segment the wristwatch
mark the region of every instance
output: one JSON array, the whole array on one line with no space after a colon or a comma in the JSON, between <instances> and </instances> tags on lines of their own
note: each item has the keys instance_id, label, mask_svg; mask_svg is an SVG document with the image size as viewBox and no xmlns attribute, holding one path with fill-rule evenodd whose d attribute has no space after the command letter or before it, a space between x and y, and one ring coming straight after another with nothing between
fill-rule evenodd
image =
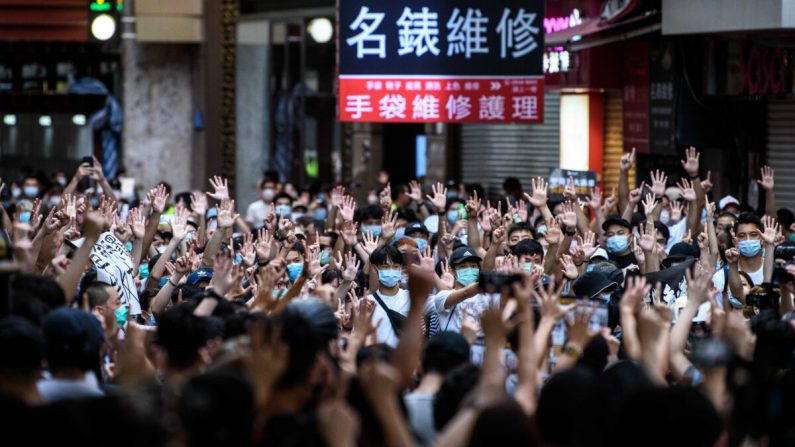
<instances>
[{"instance_id":1,"label":"wristwatch","mask_svg":"<svg viewBox=\"0 0 795 447\"><path fill-rule=\"evenodd\" d=\"M567 343L563 348L562 353L570 356L576 359L580 357L582 354L582 350L579 348L571 344Z\"/></svg>"}]
</instances>

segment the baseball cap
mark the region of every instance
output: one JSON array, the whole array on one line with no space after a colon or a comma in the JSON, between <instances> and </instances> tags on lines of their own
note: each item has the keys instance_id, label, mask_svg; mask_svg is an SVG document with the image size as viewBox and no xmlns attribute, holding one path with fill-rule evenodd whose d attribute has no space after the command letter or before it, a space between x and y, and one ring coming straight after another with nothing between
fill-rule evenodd
<instances>
[{"instance_id":1,"label":"baseball cap","mask_svg":"<svg viewBox=\"0 0 795 447\"><path fill-rule=\"evenodd\" d=\"M205 280L211 280L213 276L213 270L210 268L200 268L190 274L187 279L188 284L195 285L199 282Z\"/></svg>"},{"instance_id":2,"label":"baseball cap","mask_svg":"<svg viewBox=\"0 0 795 447\"><path fill-rule=\"evenodd\" d=\"M81 310L65 307L61 307L49 313L43 324L43 331L48 351L57 350L61 355L77 354L85 351L88 346L97 350L104 340L104 334L98 319L93 315Z\"/></svg>"},{"instance_id":3,"label":"baseball cap","mask_svg":"<svg viewBox=\"0 0 795 447\"><path fill-rule=\"evenodd\" d=\"M602 292L612 287L617 287L617 283L613 282L603 273L595 271L591 271L586 273L575 282L573 286L573 290L576 296L580 297L584 297L586 296L591 299L595 298Z\"/></svg>"},{"instance_id":4,"label":"baseball cap","mask_svg":"<svg viewBox=\"0 0 795 447\"><path fill-rule=\"evenodd\" d=\"M430 236L430 233L427 227L423 224L419 222L414 222L405 227L404 235L408 235L415 232L420 232L426 235L426 236Z\"/></svg>"},{"instance_id":5,"label":"baseball cap","mask_svg":"<svg viewBox=\"0 0 795 447\"><path fill-rule=\"evenodd\" d=\"M590 259L592 260L600 258L605 259L605 260L609 259L609 256L605 249L604 249L600 247L595 250Z\"/></svg>"},{"instance_id":6,"label":"baseball cap","mask_svg":"<svg viewBox=\"0 0 795 447\"><path fill-rule=\"evenodd\" d=\"M602 228L605 232L609 226L616 224L624 227L631 230L633 228L629 222L618 215L614 215L607 218L603 224Z\"/></svg>"},{"instance_id":7,"label":"baseball cap","mask_svg":"<svg viewBox=\"0 0 795 447\"><path fill-rule=\"evenodd\" d=\"M741 205L740 204L739 200L734 197L730 195L726 195L728 196L723 197L719 202L720 209L723 210L728 206L733 204L739 207Z\"/></svg>"},{"instance_id":8,"label":"baseball cap","mask_svg":"<svg viewBox=\"0 0 795 447\"><path fill-rule=\"evenodd\" d=\"M480 262L483 260L476 253L475 251L466 246L455 249L450 258L450 265L455 266L464 262L471 261Z\"/></svg>"},{"instance_id":9,"label":"baseball cap","mask_svg":"<svg viewBox=\"0 0 795 447\"><path fill-rule=\"evenodd\" d=\"M671 264L675 262L681 262L698 257L699 253L692 245L684 242L680 242L673 245L669 251L668 256L663 260L662 264L666 267L670 267Z\"/></svg>"}]
</instances>

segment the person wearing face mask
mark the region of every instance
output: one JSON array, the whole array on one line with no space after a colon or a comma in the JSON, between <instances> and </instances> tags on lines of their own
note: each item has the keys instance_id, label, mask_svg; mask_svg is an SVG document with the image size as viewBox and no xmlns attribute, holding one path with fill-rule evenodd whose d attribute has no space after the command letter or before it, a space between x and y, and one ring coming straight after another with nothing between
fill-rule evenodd
<instances>
[{"instance_id":1,"label":"person wearing face mask","mask_svg":"<svg viewBox=\"0 0 795 447\"><path fill-rule=\"evenodd\" d=\"M409 224L404 231L404 236L414 239L416 241L418 250L422 252L428 245L430 237L430 232L424 224L417 222Z\"/></svg>"},{"instance_id":2,"label":"person wearing face mask","mask_svg":"<svg viewBox=\"0 0 795 447\"><path fill-rule=\"evenodd\" d=\"M610 259L618 264L622 269L634 264L638 266L638 262L633 252L633 245L634 237L632 231L632 225L626 220L616 215L610 217L603 223L602 227L605 233L606 243L606 248Z\"/></svg>"},{"instance_id":3,"label":"person wearing face mask","mask_svg":"<svg viewBox=\"0 0 795 447\"><path fill-rule=\"evenodd\" d=\"M40 191L40 187L39 180L35 177L30 176L25 178L23 182L22 193L23 197L32 200L39 197Z\"/></svg>"},{"instance_id":4,"label":"person wearing face mask","mask_svg":"<svg viewBox=\"0 0 795 447\"><path fill-rule=\"evenodd\" d=\"M404 330L402 326L409 311L410 305L409 291L400 288L400 283L403 261L403 256L393 245L386 245L373 251L370 257L370 264L377 276L376 283L370 282L372 292L367 298L376 303L371 320L374 326L380 321L376 333L377 343L384 343L392 347L396 347L399 340L398 333ZM426 303L425 311L426 315L435 311L433 301L429 298Z\"/></svg>"},{"instance_id":5,"label":"person wearing face mask","mask_svg":"<svg viewBox=\"0 0 795 447\"><path fill-rule=\"evenodd\" d=\"M518 258L519 264L528 275L532 275L534 269L543 269L544 256L544 252L541 244L531 239L526 239L521 241L511 248L511 253Z\"/></svg>"},{"instance_id":6,"label":"person wearing face mask","mask_svg":"<svg viewBox=\"0 0 795 447\"><path fill-rule=\"evenodd\" d=\"M293 200L291 196L285 193L281 193L275 196L274 203L274 211L276 215L277 219L282 218L291 219L292 206Z\"/></svg>"},{"instance_id":7,"label":"person wearing face mask","mask_svg":"<svg viewBox=\"0 0 795 447\"><path fill-rule=\"evenodd\" d=\"M360 223L361 221L360 228L362 234L371 233L375 236L380 236L381 232L381 223L383 215L383 210L377 206L369 206L357 212L358 217L357 218Z\"/></svg>"},{"instance_id":8,"label":"person wearing face mask","mask_svg":"<svg viewBox=\"0 0 795 447\"><path fill-rule=\"evenodd\" d=\"M303 272L304 266L304 249L302 244L296 242L286 256L287 266L287 272L290 283L294 283L300 277Z\"/></svg>"},{"instance_id":9,"label":"person wearing face mask","mask_svg":"<svg viewBox=\"0 0 795 447\"><path fill-rule=\"evenodd\" d=\"M434 296L433 300L440 319L440 326L443 331L460 332L464 317L467 315L467 309L487 309L491 305L499 306L499 298L479 293L478 281L482 259L470 248L464 246L455 250L450 258L450 267L454 270L455 282L453 290L441 291Z\"/></svg>"},{"instance_id":10,"label":"person wearing face mask","mask_svg":"<svg viewBox=\"0 0 795 447\"><path fill-rule=\"evenodd\" d=\"M250 204L247 209L245 220L255 228L262 228L265 224L265 219L270 211L270 205L273 201L276 194L275 184L272 180L266 179L258 184L259 199Z\"/></svg>"},{"instance_id":11,"label":"person wearing face mask","mask_svg":"<svg viewBox=\"0 0 795 447\"><path fill-rule=\"evenodd\" d=\"M764 230L760 217L750 213L743 213L738 218L734 228L733 243L736 248L726 250L725 255L727 262L723 269L717 271L713 276L713 285L721 294L721 298L725 293L731 304L735 307L741 307L744 299L739 272L744 272L750 277L754 284L760 284L764 282L764 261L763 250L775 250L773 245L764 243L762 236Z\"/></svg>"},{"instance_id":12,"label":"person wearing face mask","mask_svg":"<svg viewBox=\"0 0 795 447\"><path fill-rule=\"evenodd\" d=\"M290 219L294 222L296 222L307 214L308 208L305 203L297 201L293 203L292 208L290 215Z\"/></svg>"}]
</instances>

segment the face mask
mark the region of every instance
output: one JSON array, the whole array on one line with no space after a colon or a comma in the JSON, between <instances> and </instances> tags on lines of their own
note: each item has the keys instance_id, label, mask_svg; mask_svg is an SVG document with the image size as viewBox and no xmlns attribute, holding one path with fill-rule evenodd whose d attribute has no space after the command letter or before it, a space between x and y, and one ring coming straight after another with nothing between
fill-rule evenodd
<instances>
[{"instance_id":1,"label":"face mask","mask_svg":"<svg viewBox=\"0 0 795 447\"><path fill-rule=\"evenodd\" d=\"M302 273L304 265L300 262L292 263L287 266L288 276L291 283L294 283Z\"/></svg>"},{"instance_id":2,"label":"face mask","mask_svg":"<svg viewBox=\"0 0 795 447\"><path fill-rule=\"evenodd\" d=\"M795 233L794 233L792 234L791 234L789 238L791 242L792 241L795 241Z\"/></svg>"},{"instance_id":3,"label":"face mask","mask_svg":"<svg viewBox=\"0 0 795 447\"><path fill-rule=\"evenodd\" d=\"M479 268L464 268L456 271L457 280L461 285L466 287L473 283L477 281L479 276Z\"/></svg>"},{"instance_id":4,"label":"face mask","mask_svg":"<svg viewBox=\"0 0 795 447\"><path fill-rule=\"evenodd\" d=\"M362 232L365 233L371 232L376 237L380 236L381 232L381 226L379 225L362 225L361 228Z\"/></svg>"},{"instance_id":5,"label":"face mask","mask_svg":"<svg viewBox=\"0 0 795 447\"><path fill-rule=\"evenodd\" d=\"M132 252L133 248L133 246L132 242L127 241L129 242L126 243L126 247L129 252Z\"/></svg>"},{"instance_id":6,"label":"face mask","mask_svg":"<svg viewBox=\"0 0 795 447\"><path fill-rule=\"evenodd\" d=\"M401 237L405 235L405 227L401 227L396 230L396 232L395 237L397 238Z\"/></svg>"},{"instance_id":7,"label":"face mask","mask_svg":"<svg viewBox=\"0 0 795 447\"><path fill-rule=\"evenodd\" d=\"M669 211L665 210L662 210L660 216L660 222L666 225L667 225L670 219L670 215Z\"/></svg>"},{"instance_id":8,"label":"face mask","mask_svg":"<svg viewBox=\"0 0 795 447\"><path fill-rule=\"evenodd\" d=\"M184 239L185 241L189 241L193 239L193 232L187 232Z\"/></svg>"},{"instance_id":9,"label":"face mask","mask_svg":"<svg viewBox=\"0 0 795 447\"><path fill-rule=\"evenodd\" d=\"M98 198L95 197L91 199L90 202L93 208L95 209L98 207L99 203L99 202Z\"/></svg>"},{"instance_id":10,"label":"face mask","mask_svg":"<svg viewBox=\"0 0 795 447\"><path fill-rule=\"evenodd\" d=\"M295 222L297 221L304 216L304 213L302 212L292 212L290 216L292 221Z\"/></svg>"},{"instance_id":11,"label":"face mask","mask_svg":"<svg viewBox=\"0 0 795 447\"><path fill-rule=\"evenodd\" d=\"M281 204L275 206L275 213L277 217L282 217L287 218L289 217L291 212L291 208L289 205Z\"/></svg>"},{"instance_id":12,"label":"face mask","mask_svg":"<svg viewBox=\"0 0 795 447\"><path fill-rule=\"evenodd\" d=\"M523 267L524 272L530 275L533 273L534 265L534 263L530 262L525 262L522 267Z\"/></svg>"},{"instance_id":13,"label":"face mask","mask_svg":"<svg viewBox=\"0 0 795 447\"><path fill-rule=\"evenodd\" d=\"M368 204L371 205L377 205L379 202L379 200L377 196L373 195L369 195L367 199Z\"/></svg>"},{"instance_id":14,"label":"face mask","mask_svg":"<svg viewBox=\"0 0 795 447\"><path fill-rule=\"evenodd\" d=\"M242 264L243 260L243 256L241 254L237 254L235 258L234 264L238 265Z\"/></svg>"},{"instance_id":15,"label":"face mask","mask_svg":"<svg viewBox=\"0 0 795 447\"><path fill-rule=\"evenodd\" d=\"M67 185L67 179L64 177L58 177L56 180L57 183L64 187Z\"/></svg>"},{"instance_id":16,"label":"face mask","mask_svg":"<svg viewBox=\"0 0 795 447\"><path fill-rule=\"evenodd\" d=\"M628 236L622 235L617 235L609 238L607 242L607 249L609 253L615 254L622 253L627 249L628 245Z\"/></svg>"},{"instance_id":17,"label":"face mask","mask_svg":"<svg viewBox=\"0 0 795 447\"><path fill-rule=\"evenodd\" d=\"M401 278L401 271L389 269L390 270L379 270L378 273L379 278L379 282L386 287L391 288L396 286Z\"/></svg>"},{"instance_id":18,"label":"face mask","mask_svg":"<svg viewBox=\"0 0 795 447\"><path fill-rule=\"evenodd\" d=\"M457 210L452 210L447 212L447 219L449 224L453 225L458 220L458 216L459 214Z\"/></svg>"},{"instance_id":19,"label":"face mask","mask_svg":"<svg viewBox=\"0 0 795 447\"><path fill-rule=\"evenodd\" d=\"M12 195L13 198L17 198L20 197L22 192L20 188L18 187L12 187L11 191Z\"/></svg>"},{"instance_id":20,"label":"face mask","mask_svg":"<svg viewBox=\"0 0 795 447\"><path fill-rule=\"evenodd\" d=\"M268 202L272 201L275 195L275 190L270 188L265 188L267 189L263 189L261 194L264 201Z\"/></svg>"},{"instance_id":21,"label":"face mask","mask_svg":"<svg viewBox=\"0 0 795 447\"><path fill-rule=\"evenodd\" d=\"M55 207L61 204L61 198L58 196L54 196L50 198L48 202L50 207Z\"/></svg>"},{"instance_id":22,"label":"face mask","mask_svg":"<svg viewBox=\"0 0 795 447\"><path fill-rule=\"evenodd\" d=\"M326 249L321 252L320 257L320 262L321 266L323 266L329 264L331 257L331 253L329 249Z\"/></svg>"},{"instance_id":23,"label":"face mask","mask_svg":"<svg viewBox=\"0 0 795 447\"><path fill-rule=\"evenodd\" d=\"M744 240L740 241L738 245L741 256L746 257L753 257L757 255L761 250L761 242L757 240Z\"/></svg>"},{"instance_id":24,"label":"face mask","mask_svg":"<svg viewBox=\"0 0 795 447\"><path fill-rule=\"evenodd\" d=\"M121 305L114 313L115 319L118 326L123 326L127 322L129 310L127 306Z\"/></svg>"},{"instance_id":25,"label":"face mask","mask_svg":"<svg viewBox=\"0 0 795 447\"><path fill-rule=\"evenodd\" d=\"M420 238L415 238L413 239L417 242L418 248L419 251L422 252L428 244L429 243L425 240Z\"/></svg>"},{"instance_id":26,"label":"face mask","mask_svg":"<svg viewBox=\"0 0 795 447\"><path fill-rule=\"evenodd\" d=\"M39 192L39 188L35 186L24 186L23 190L24 194L28 197L33 197L38 196Z\"/></svg>"},{"instance_id":27,"label":"face mask","mask_svg":"<svg viewBox=\"0 0 795 447\"><path fill-rule=\"evenodd\" d=\"M20 215L20 222L23 223L28 223L30 220L32 215L33 214L29 211L25 212L22 212Z\"/></svg>"},{"instance_id":28,"label":"face mask","mask_svg":"<svg viewBox=\"0 0 795 447\"><path fill-rule=\"evenodd\" d=\"M287 289L283 289L280 291L276 289L274 289L272 293L273 297L279 300L280 300L283 298L287 291Z\"/></svg>"},{"instance_id":29,"label":"face mask","mask_svg":"<svg viewBox=\"0 0 795 447\"><path fill-rule=\"evenodd\" d=\"M327 217L327 210L324 208L319 208L315 210L314 215L315 219L318 220L325 220Z\"/></svg>"},{"instance_id":30,"label":"face mask","mask_svg":"<svg viewBox=\"0 0 795 447\"><path fill-rule=\"evenodd\" d=\"M165 246L161 246L156 248L157 253L162 254L165 252L166 248Z\"/></svg>"},{"instance_id":31,"label":"face mask","mask_svg":"<svg viewBox=\"0 0 795 447\"><path fill-rule=\"evenodd\" d=\"M548 229L548 227L544 225L543 225L541 226L540 226L536 229L537 233L542 235L547 233Z\"/></svg>"},{"instance_id":32,"label":"face mask","mask_svg":"<svg viewBox=\"0 0 795 447\"><path fill-rule=\"evenodd\" d=\"M148 264L141 264L143 265L139 265L139 275L142 280L147 279L149 275L149 268Z\"/></svg>"}]
</instances>

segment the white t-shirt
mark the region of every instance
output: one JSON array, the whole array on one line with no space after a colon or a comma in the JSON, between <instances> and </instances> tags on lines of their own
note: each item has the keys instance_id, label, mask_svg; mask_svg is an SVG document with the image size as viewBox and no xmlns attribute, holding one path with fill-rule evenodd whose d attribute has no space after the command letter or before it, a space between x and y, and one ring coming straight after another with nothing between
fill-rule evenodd
<instances>
[{"instance_id":1,"label":"white t-shirt","mask_svg":"<svg viewBox=\"0 0 795 447\"><path fill-rule=\"evenodd\" d=\"M413 431L418 437L418 445L423 446L427 446L431 445L437 435L434 424L433 410L434 394L426 393L415 393L404 395L404 401L408 411L409 423Z\"/></svg>"},{"instance_id":2,"label":"white t-shirt","mask_svg":"<svg viewBox=\"0 0 795 447\"><path fill-rule=\"evenodd\" d=\"M719 304L723 304L723 292L725 285L726 276L723 269L719 269L713 276L712 281L714 286L718 291L717 299ZM764 265L756 271L752 272L746 272L750 277L753 282L753 286L758 286L764 282ZM726 289L730 297L734 298L728 286Z\"/></svg>"},{"instance_id":3,"label":"white t-shirt","mask_svg":"<svg viewBox=\"0 0 795 447\"><path fill-rule=\"evenodd\" d=\"M499 306L499 295L478 294L465 300L450 308L445 309L445 304L449 296L455 290L445 290L437 293L433 298L435 309L439 317L440 329L444 331L460 332L465 312L474 318L479 321L480 315L491 306Z\"/></svg>"},{"instance_id":4,"label":"white t-shirt","mask_svg":"<svg viewBox=\"0 0 795 447\"><path fill-rule=\"evenodd\" d=\"M257 200L249 205L247 209L246 216L245 220L257 228L264 226L266 217L270 210L268 204L261 200Z\"/></svg>"},{"instance_id":5,"label":"white t-shirt","mask_svg":"<svg viewBox=\"0 0 795 447\"><path fill-rule=\"evenodd\" d=\"M685 218L683 218L676 224L672 225L668 227L669 231L669 239L666 247L664 248L667 254L673 246L677 243L681 242L687 232L687 222Z\"/></svg>"},{"instance_id":6,"label":"white t-shirt","mask_svg":"<svg viewBox=\"0 0 795 447\"><path fill-rule=\"evenodd\" d=\"M374 325L381 319L381 322L376 333L377 342L386 344L394 348L398 345L399 338L393 329L387 314L385 310L375 300L372 294L367 297L376 303L374 311L371 320ZM387 307L407 317L410 306L410 300L408 291L400 288L395 296L387 296L380 292L378 292L381 299ZM436 312L431 296L426 302L424 313Z\"/></svg>"}]
</instances>

